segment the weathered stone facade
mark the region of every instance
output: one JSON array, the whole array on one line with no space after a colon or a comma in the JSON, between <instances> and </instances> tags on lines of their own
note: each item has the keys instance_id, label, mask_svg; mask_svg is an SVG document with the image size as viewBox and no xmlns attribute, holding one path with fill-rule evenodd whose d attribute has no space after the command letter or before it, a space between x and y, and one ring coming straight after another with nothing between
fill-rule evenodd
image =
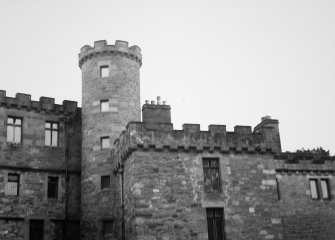
<instances>
[{"instance_id":1,"label":"weathered stone facade","mask_svg":"<svg viewBox=\"0 0 335 240\"><path fill-rule=\"evenodd\" d=\"M107 41L96 41L93 47L85 45L79 55L79 65L82 71L83 88L82 108L78 108L76 102L64 101L62 105L55 104L53 98L41 97L39 101L32 101L30 95L19 93L13 98L7 96L5 91L0 90L0 239L9 240L50 239L73 239L98 240L103 239L136 240L210 240L275 239L300 240L319 239L334 240L335 206L335 182L333 178L335 171L335 158L322 150L291 153L282 153L278 122L266 116L252 131L252 126L235 126L233 133L226 130L226 125L210 125L207 131L201 131L199 124L184 124L181 130L175 130L171 121L171 107L164 102L146 102L142 108L142 122L140 111L140 81L139 72L142 62L141 50L136 46L128 47L128 42L116 41L115 45L107 45Z\"/></svg>"}]
</instances>

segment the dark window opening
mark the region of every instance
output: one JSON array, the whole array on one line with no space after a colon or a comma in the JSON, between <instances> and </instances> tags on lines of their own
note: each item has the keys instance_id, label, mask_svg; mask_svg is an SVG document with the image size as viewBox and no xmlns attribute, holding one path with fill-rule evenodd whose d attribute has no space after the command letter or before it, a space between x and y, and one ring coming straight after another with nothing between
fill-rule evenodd
<instances>
[{"instance_id":1,"label":"dark window opening","mask_svg":"<svg viewBox=\"0 0 335 240\"><path fill-rule=\"evenodd\" d=\"M101 176L101 189L108 188L110 188L110 176Z\"/></svg>"},{"instance_id":2,"label":"dark window opening","mask_svg":"<svg viewBox=\"0 0 335 240\"><path fill-rule=\"evenodd\" d=\"M29 240L43 240L44 225L44 221L42 220L30 220L29 235Z\"/></svg>"},{"instance_id":3,"label":"dark window opening","mask_svg":"<svg viewBox=\"0 0 335 240\"><path fill-rule=\"evenodd\" d=\"M7 120L7 142L16 143L21 143L22 129L22 118L12 117L8 117Z\"/></svg>"},{"instance_id":4,"label":"dark window opening","mask_svg":"<svg viewBox=\"0 0 335 240\"><path fill-rule=\"evenodd\" d=\"M205 193L206 192L220 192L220 185L219 166L219 159L213 159L205 158L207 159L203 159L204 180Z\"/></svg>"},{"instance_id":5,"label":"dark window opening","mask_svg":"<svg viewBox=\"0 0 335 240\"><path fill-rule=\"evenodd\" d=\"M224 240L224 221L223 208L207 208L206 210L207 216L208 236L208 240Z\"/></svg>"},{"instance_id":6,"label":"dark window opening","mask_svg":"<svg viewBox=\"0 0 335 240\"><path fill-rule=\"evenodd\" d=\"M58 123L50 122L46 122L45 125L45 145L48 146L58 146Z\"/></svg>"},{"instance_id":7,"label":"dark window opening","mask_svg":"<svg viewBox=\"0 0 335 240\"><path fill-rule=\"evenodd\" d=\"M53 198L57 199L58 197L58 177L48 177L48 198Z\"/></svg>"},{"instance_id":8,"label":"dark window opening","mask_svg":"<svg viewBox=\"0 0 335 240\"><path fill-rule=\"evenodd\" d=\"M6 195L17 196L19 196L19 178L20 180L19 174L13 174L9 173L8 176L7 187L6 191Z\"/></svg>"},{"instance_id":9,"label":"dark window opening","mask_svg":"<svg viewBox=\"0 0 335 240\"><path fill-rule=\"evenodd\" d=\"M109 238L113 236L113 221L109 220L105 221L103 221L103 239L111 239Z\"/></svg>"}]
</instances>

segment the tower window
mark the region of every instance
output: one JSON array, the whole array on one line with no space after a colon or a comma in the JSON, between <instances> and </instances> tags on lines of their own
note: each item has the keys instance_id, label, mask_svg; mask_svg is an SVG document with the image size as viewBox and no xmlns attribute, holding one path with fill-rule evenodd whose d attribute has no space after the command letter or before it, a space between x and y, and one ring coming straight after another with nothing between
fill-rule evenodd
<instances>
[{"instance_id":1,"label":"tower window","mask_svg":"<svg viewBox=\"0 0 335 240\"><path fill-rule=\"evenodd\" d=\"M58 177L48 177L48 198L53 198L57 199L58 197L58 181L59 181Z\"/></svg>"},{"instance_id":2,"label":"tower window","mask_svg":"<svg viewBox=\"0 0 335 240\"><path fill-rule=\"evenodd\" d=\"M48 146L58 146L58 123L50 122L46 122L45 125L45 145Z\"/></svg>"},{"instance_id":3,"label":"tower window","mask_svg":"<svg viewBox=\"0 0 335 240\"><path fill-rule=\"evenodd\" d=\"M219 192L220 190L220 185L219 166L219 159L215 158L214 159L206 158L204 159L203 160L204 180L205 193L206 192Z\"/></svg>"},{"instance_id":4,"label":"tower window","mask_svg":"<svg viewBox=\"0 0 335 240\"><path fill-rule=\"evenodd\" d=\"M16 143L21 143L22 127L22 118L10 117L8 117L7 120L7 142Z\"/></svg>"},{"instance_id":5,"label":"tower window","mask_svg":"<svg viewBox=\"0 0 335 240\"><path fill-rule=\"evenodd\" d=\"M6 195L17 196L19 195L19 174L8 174L8 179L6 189Z\"/></svg>"},{"instance_id":6,"label":"tower window","mask_svg":"<svg viewBox=\"0 0 335 240\"><path fill-rule=\"evenodd\" d=\"M44 225L44 221L42 220L30 220L29 233L29 240L43 240Z\"/></svg>"},{"instance_id":7,"label":"tower window","mask_svg":"<svg viewBox=\"0 0 335 240\"><path fill-rule=\"evenodd\" d=\"M101 100L100 103L100 112L108 112L109 110L109 100Z\"/></svg>"},{"instance_id":8,"label":"tower window","mask_svg":"<svg viewBox=\"0 0 335 240\"><path fill-rule=\"evenodd\" d=\"M101 149L106 149L110 148L110 142L109 137L101 137Z\"/></svg>"},{"instance_id":9,"label":"tower window","mask_svg":"<svg viewBox=\"0 0 335 240\"><path fill-rule=\"evenodd\" d=\"M224 240L224 223L223 208L208 208L206 209L207 217L208 237L209 240Z\"/></svg>"},{"instance_id":10,"label":"tower window","mask_svg":"<svg viewBox=\"0 0 335 240\"><path fill-rule=\"evenodd\" d=\"M100 69L100 77L102 78L109 77L109 67L107 66L101 66Z\"/></svg>"},{"instance_id":11,"label":"tower window","mask_svg":"<svg viewBox=\"0 0 335 240\"><path fill-rule=\"evenodd\" d=\"M110 176L101 176L101 189L108 188L110 188Z\"/></svg>"},{"instance_id":12,"label":"tower window","mask_svg":"<svg viewBox=\"0 0 335 240\"><path fill-rule=\"evenodd\" d=\"M314 178L309 180L310 184L310 188L311 194L312 199L330 199L329 184L329 179L318 179Z\"/></svg>"}]
</instances>

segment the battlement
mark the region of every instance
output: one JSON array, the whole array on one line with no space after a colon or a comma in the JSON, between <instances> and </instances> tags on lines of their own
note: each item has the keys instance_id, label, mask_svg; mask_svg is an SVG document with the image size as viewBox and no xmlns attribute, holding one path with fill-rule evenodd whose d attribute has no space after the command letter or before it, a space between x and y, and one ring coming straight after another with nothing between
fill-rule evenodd
<instances>
[{"instance_id":1,"label":"battlement","mask_svg":"<svg viewBox=\"0 0 335 240\"><path fill-rule=\"evenodd\" d=\"M81 67L86 60L94 56L94 55L103 54L119 54L130 58L135 60L136 61L141 65L142 65L142 59L141 50L138 46L134 45L130 47L128 46L128 42L119 40L116 40L115 45L107 45L107 41L105 40L101 40L99 41L95 41L94 43L94 47L92 47L88 45L83 46L80 51L79 56L79 65L80 69Z\"/></svg>"},{"instance_id":2,"label":"battlement","mask_svg":"<svg viewBox=\"0 0 335 240\"><path fill-rule=\"evenodd\" d=\"M25 109L30 110L40 111L53 112L61 114L68 114L75 113L78 108L77 106L77 102L74 101L64 100L62 105L55 104L55 98L44 97L40 97L39 101L35 101L31 100L31 94L16 93L15 98L6 96L6 91L0 89L0 106L3 106L9 108Z\"/></svg>"},{"instance_id":3,"label":"battlement","mask_svg":"<svg viewBox=\"0 0 335 240\"><path fill-rule=\"evenodd\" d=\"M156 127L152 129L151 125L144 122L130 122L127 126L126 130L122 132L119 139L115 141L114 146L121 156L123 156L136 149L140 149L147 150L152 149L158 151L166 150L171 151L183 151L187 152L191 151L200 152L207 151L211 152L218 151L225 153L233 152L240 153L280 153L280 142L268 141L269 138L265 132L261 133L251 131L251 126L236 126L233 132L227 132L225 125L208 125L208 131L200 131L200 124L183 124L182 130L173 130L173 123L156 123Z\"/></svg>"}]
</instances>

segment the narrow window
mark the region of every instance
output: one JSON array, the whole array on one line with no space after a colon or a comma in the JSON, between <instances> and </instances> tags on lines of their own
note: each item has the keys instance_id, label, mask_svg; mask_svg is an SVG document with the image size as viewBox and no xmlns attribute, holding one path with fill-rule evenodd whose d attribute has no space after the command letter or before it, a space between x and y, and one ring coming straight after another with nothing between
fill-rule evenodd
<instances>
[{"instance_id":1,"label":"narrow window","mask_svg":"<svg viewBox=\"0 0 335 240\"><path fill-rule=\"evenodd\" d=\"M104 78L109 76L109 67L107 66L101 66L100 69L100 77L103 78Z\"/></svg>"},{"instance_id":2,"label":"narrow window","mask_svg":"<svg viewBox=\"0 0 335 240\"><path fill-rule=\"evenodd\" d=\"M101 189L108 188L110 188L110 176L101 176Z\"/></svg>"},{"instance_id":3,"label":"narrow window","mask_svg":"<svg viewBox=\"0 0 335 240\"><path fill-rule=\"evenodd\" d=\"M277 194L278 200L280 200L281 199L279 185L279 181L277 177L276 180Z\"/></svg>"},{"instance_id":4,"label":"narrow window","mask_svg":"<svg viewBox=\"0 0 335 240\"><path fill-rule=\"evenodd\" d=\"M8 180L6 188L6 195L17 196L19 196L19 174L8 174Z\"/></svg>"},{"instance_id":5,"label":"narrow window","mask_svg":"<svg viewBox=\"0 0 335 240\"><path fill-rule=\"evenodd\" d=\"M205 192L219 192L220 190L220 186L219 167L219 159L211 159L207 158L203 160L204 180Z\"/></svg>"},{"instance_id":6,"label":"narrow window","mask_svg":"<svg viewBox=\"0 0 335 240\"><path fill-rule=\"evenodd\" d=\"M224 240L224 223L223 208L207 208L206 210L207 216L208 236L208 240Z\"/></svg>"},{"instance_id":7,"label":"narrow window","mask_svg":"<svg viewBox=\"0 0 335 240\"><path fill-rule=\"evenodd\" d=\"M110 148L110 144L109 137L101 137L101 149L106 149Z\"/></svg>"},{"instance_id":8,"label":"narrow window","mask_svg":"<svg viewBox=\"0 0 335 240\"><path fill-rule=\"evenodd\" d=\"M108 112L109 110L109 100L101 100L100 103L100 112Z\"/></svg>"},{"instance_id":9,"label":"narrow window","mask_svg":"<svg viewBox=\"0 0 335 240\"><path fill-rule=\"evenodd\" d=\"M318 199L318 192L317 183L317 179L310 179L310 187L312 199Z\"/></svg>"},{"instance_id":10,"label":"narrow window","mask_svg":"<svg viewBox=\"0 0 335 240\"><path fill-rule=\"evenodd\" d=\"M16 143L21 143L22 127L22 118L10 117L8 117L7 120L7 142Z\"/></svg>"},{"instance_id":11,"label":"narrow window","mask_svg":"<svg viewBox=\"0 0 335 240\"><path fill-rule=\"evenodd\" d=\"M58 123L52 122L46 122L45 125L45 145L48 146L58 146L58 127L59 129Z\"/></svg>"},{"instance_id":12,"label":"narrow window","mask_svg":"<svg viewBox=\"0 0 335 240\"><path fill-rule=\"evenodd\" d=\"M29 240L43 240L44 225L44 221L42 220L30 220L29 233Z\"/></svg>"},{"instance_id":13,"label":"narrow window","mask_svg":"<svg viewBox=\"0 0 335 240\"><path fill-rule=\"evenodd\" d=\"M322 198L324 199L328 199L330 198L329 189L329 179L321 179L320 181L322 193Z\"/></svg>"},{"instance_id":14,"label":"narrow window","mask_svg":"<svg viewBox=\"0 0 335 240\"><path fill-rule=\"evenodd\" d=\"M58 177L48 177L48 198L53 198L57 199L58 197Z\"/></svg>"},{"instance_id":15,"label":"narrow window","mask_svg":"<svg viewBox=\"0 0 335 240\"><path fill-rule=\"evenodd\" d=\"M113 237L113 221L109 220L107 221L103 221L103 239L111 239L109 238Z\"/></svg>"}]
</instances>

